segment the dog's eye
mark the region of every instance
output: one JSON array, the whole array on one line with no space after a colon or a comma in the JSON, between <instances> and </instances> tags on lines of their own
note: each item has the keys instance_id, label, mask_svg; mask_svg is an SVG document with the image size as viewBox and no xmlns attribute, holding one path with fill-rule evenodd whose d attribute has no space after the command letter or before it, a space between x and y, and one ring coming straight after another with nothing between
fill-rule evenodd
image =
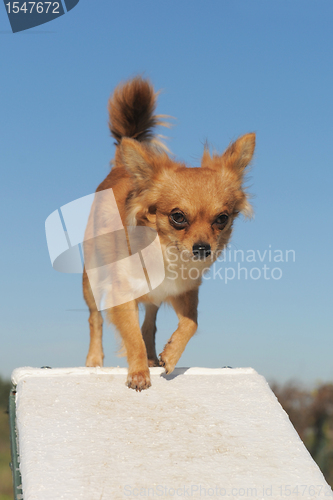
<instances>
[{"instance_id":1,"label":"dog's eye","mask_svg":"<svg viewBox=\"0 0 333 500\"><path fill-rule=\"evenodd\" d=\"M188 225L187 219L186 219L185 215L181 212L174 212L170 214L169 219L171 224L177 229L182 229Z\"/></svg>"},{"instance_id":2,"label":"dog's eye","mask_svg":"<svg viewBox=\"0 0 333 500\"><path fill-rule=\"evenodd\" d=\"M223 228L226 224L228 220L229 216L226 214L220 214L216 219L214 222L214 223L218 228L219 229L223 229Z\"/></svg>"}]
</instances>

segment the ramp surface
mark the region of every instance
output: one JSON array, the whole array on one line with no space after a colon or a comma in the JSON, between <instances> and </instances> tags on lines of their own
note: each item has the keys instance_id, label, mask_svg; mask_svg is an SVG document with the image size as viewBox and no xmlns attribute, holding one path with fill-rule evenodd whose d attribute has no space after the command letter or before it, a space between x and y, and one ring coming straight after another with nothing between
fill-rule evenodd
<instances>
[{"instance_id":1,"label":"ramp surface","mask_svg":"<svg viewBox=\"0 0 333 500\"><path fill-rule=\"evenodd\" d=\"M80 499L91 500L135 498L181 498L280 499L332 499L333 495L322 474L302 443L264 378L251 369L205 369L201 368L177 369L172 375L165 377L161 368L151 368L152 387L148 390L138 393L125 387L127 370L118 368L35 369L21 368L13 372L12 381L17 384L16 413L20 461L24 500L69 500Z\"/></svg>"}]
</instances>

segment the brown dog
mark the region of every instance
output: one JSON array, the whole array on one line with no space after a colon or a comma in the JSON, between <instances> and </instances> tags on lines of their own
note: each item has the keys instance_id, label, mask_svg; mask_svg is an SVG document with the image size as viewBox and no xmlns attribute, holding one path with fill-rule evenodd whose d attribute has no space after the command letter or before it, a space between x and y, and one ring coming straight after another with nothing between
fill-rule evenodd
<instances>
[{"instance_id":1,"label":"brown dog","mask_svg":"<svg viewBox=\"0 0 333 500\"><path fill-rule=\"evenodd\" d=\"M128 233L124 239L116 237L114 222L116 218L111 200L113 195L121 218L120 225L150 228L157 232L160 246L163 254L165 277L161 284L139 297L124 303L120 300L107 310L107 318L118 329L126 352L129 367L127 382L128 387L141 391L151 385L148 366L162 365L167 373L172 373L189 340L197 330L198 290L203 272L212 264L227 244L231 235L233 222L240 212L247 216L251 214L251 208L243 187L244 170L252 159L255 146L255 133L246 134L230 145L222 155L212 155L205 147L200 168L190 168L170 158L153 132L155 125L168 125L158 116L154 115L156 96L150 82L137 77L117 87L109 103L110 130L117 143L112 170L96 190L102 196L92 209L87 228L84 249L86 267L83 277L84 296L90 311L90 346L86 362L86 366L102 366L104 357L102 345L102 317L86 270L130 255ZM178 327L171 337L158 360L155 350L156 317L159 306L163 301L172 305L179 319ZM132 279L120 270L112 286L113 296L121 293L121 282ZM138 302L145 303L146 315L141 331L138 316ZM103 279L99 296L111 294L108 280ZM147 269L142 265L147 278ZM104 229L96 231L97 226Z\"/></svg>"}]
</instances>

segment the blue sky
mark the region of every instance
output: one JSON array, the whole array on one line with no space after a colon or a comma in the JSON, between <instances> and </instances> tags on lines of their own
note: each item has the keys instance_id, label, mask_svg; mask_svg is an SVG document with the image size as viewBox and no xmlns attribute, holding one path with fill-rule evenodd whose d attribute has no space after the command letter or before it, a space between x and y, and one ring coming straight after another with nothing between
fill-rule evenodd
<instances>
[{"instance_id":1,"label":"blue sky","mask_svg":"<svg viewBox=\"0 0 333 500\"><path fill-rule=\"evenodd\" d=\"M2 244L1 249L1 301L0 374L7 377L17 366L83 366L88 346L88 313L82 297L80 276L58 273L52 269L46 245L44 223L49 214L64 204L93 192L108 172L114 148L107 126L107 100L114 87L121 81L139 73L150 78L156 89L162 89L157 112L176 116L175 125L168 133L168 146L176 157L198 167L206 139L213 149L223 152L230 141L247 132L256 131L257 147L249 179L255 213L253 221L237 220L230 248L267 252L264 262L247 263L248 273L255 267L278 267L282 273L281 279L233 279L226 283L222 278L226 267L237 269L238 262L220 263L221 275L212 273L200 290L199 333L190 341L179 366L251 366L268 379L283 382L294 378L308 384L333 380L332 289L332 189L333 181L332 148L333 117L332 87L333 5L331 1L264 0L158 1L86 2L82 0L73 10L52 22L24 32L12 34L4 6L0 12L0 39L1 95L0 99ZM159 314L157 344L159 352L177 324L174 311L163 308ZM114 355L118 345L109 326L104 336L106 366L125 366L125 360ZM274 263L267 260L269 250L295 250L295 261Z\"/></svg>"}]
</instances>

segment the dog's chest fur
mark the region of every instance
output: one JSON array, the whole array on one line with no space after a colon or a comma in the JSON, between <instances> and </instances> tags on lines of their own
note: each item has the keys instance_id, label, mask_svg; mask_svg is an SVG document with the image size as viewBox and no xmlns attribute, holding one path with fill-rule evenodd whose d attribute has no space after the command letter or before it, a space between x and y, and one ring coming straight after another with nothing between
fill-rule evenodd
<instances>
[{"instance_id":1,"label":"dog's chest fur","mask_svg":"<svg viewBox=\"0 0 333 500\"><path fill-rule=\"evenodd\" d=\"M180 256L175 260L169 260L166 250L163 247L165 277L162 283L148 294L148 298L156 305L158 306L170 297L174 297L182 294L188 291L199 287L201 283L201 279L203 272L209 268L212 262L207 263L190 259L181 259Z\"/></svg>"}]
</instances>

